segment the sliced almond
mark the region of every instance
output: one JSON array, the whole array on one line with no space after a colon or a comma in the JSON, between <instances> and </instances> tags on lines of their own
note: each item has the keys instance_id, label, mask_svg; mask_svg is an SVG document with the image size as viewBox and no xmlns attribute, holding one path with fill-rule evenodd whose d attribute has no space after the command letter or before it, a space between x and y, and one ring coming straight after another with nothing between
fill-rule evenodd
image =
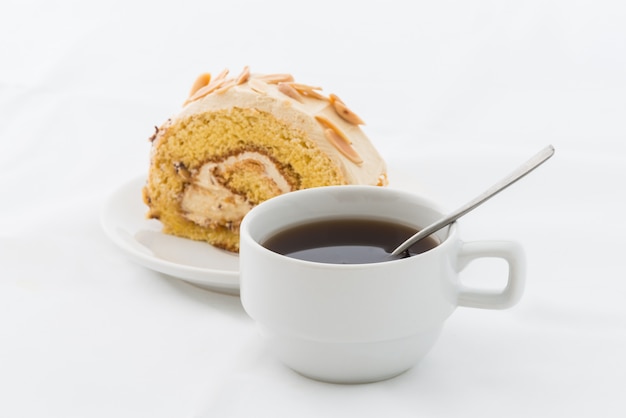
<instances>
[{"instance_id":1,"label":"sliced almond","mask_svg":"<svg viewBox=\"0 0 626 418\"><path fill-rule=\"evenodd\" d=\"M290 74L268 74L264 75L260 75L255 77L269 84L277 84L283 82L293 82L294 80L293 76Z\"/></svg>"},{"instance_id":2,"label":"sliced almond","mask_svg":"<svg viewBox=\"0 0 626 418\"><path fill-rule=\"evenodd\" d=\"M187 105L189 103L199 99L213 92L221 87L224 83L229 72L229 69L225 69L217 76L207 85L201 88L197 91L185 101L183 105Z\"/></svg>"},{"instance_id":3,"label":"sliced almond","mask_svg":"<svg viewBox=\"0 0 626 418\"><path fill-rule=\"evenodd\" d=\"M330 129L336 132L336 133L345 143L349 145L353 142L335 125L328 119L325 117L316 114L315 119L326 129Z\"/></svg>"},{"instance_id":4,"label":"sliced almond","mask_svg":"<svg viewBox=\"0 0 626 418\"><path fill-rule=\"evenodd\" d=\"M361 125L365 123L360 117L350 110L340 98L334 94L330 94L329 99L335 110L338 115L348 122L357 125Z\"/></svg>"},{"instance_id":5,"label":"sliced almond","mask_svg":"<svg viewBox=\"0 0 626 418\"><path fill-rule=\"evenodd\" d=\"M297 101L302 103L302 99L300 95L297 90L292 87L289 83L280 82L277 86L278 90L282 93L291 98Z\"/></svg>"},{"instance_id":6,"label":"sliced almond","mask_svg":"<svg viewBox=\"0 0 626 418\"><path fill-rule=\"evenodd\" d=\"M234 79L227 79L229 80L225 80L219 88L215 90L215 94L221 94L225 92L232 87L236 85L236 80Z\"/></svg>"},{"instance_id":7,"label":"sliced almond","mask_svg":"<svg viewBox=\"0 0 626 418\"><path fill-rule=\"evenodd\" d=\"M297 83L290 83L291 86L301 94L301 95L318 99L323 100L328 100L328 98L317 91L323 89L321 87L311 86L305 84Z\"/></svg>"},{"instance_id":8,"label":"sliced almond","mask_svg":"<svg viewBox=\"0 0 626 418\"><path fill-rule=\"evenodd\" d=\"M239 85L245 83L250 77L250 71L249 66L245 66L243 69L243 70L236 80L236 85Z\"/></svg>"},{"instance_id":9,"label":"sliced almond","mask_svg":"<svg viewBox=\"0 0 626 418\"><path fill-rule=\"evenodd\" d=\"M251 78L248 80L248 84L251 89L257 92L262 94L266 94L267 92L267 84L257 78Z\"/></svg>"},{"instance_id":10,"label":"sliced almond","mask_svg":"<svg viewBox=\"0 0 626 418\"><path fill-rule=\"evenodd\" d=\"M330 103L334 105L335 102L339 101L340 102L344 102L335 94L331 93L329 96L329 99Z\"/></svg>"},{"instance_id":11,"label":"sliced almond","mask_svg":"<svg viewBox=\"0 0 626 418\"><path fill-rule=\"evenodd\" d=\"M325 96L313 90L306 90L302 91L299 91L300 94L304 96L313 98L321 100L327 100L329 99Z\"/></svg>"},{"instance_id":12,"label":"sliced almond","mask_svg":"<svg viewBox=\"0 0 626 418\"><path fill-rule=\"evenodd\" d=\"M322 87L316 86L311 86L306 84L291 82L293 83L290 83L291 86L298 90L322 90Z\"/></svg>"},{"instance_id":13,"label":"sliced almond","mask_svg":"<svg viewBox=\"0 0 626 418\"><path fill-rule=\"evenodd\" d=\"M226 80L222 79L221 80L215 79L210 83L197 91L194 95L190 97L185 101L184 105L199 99L215 91L220 88L224 84Z\"/></svg>"},{"instance_id":14,"label":"sliced almond","mask_svg":"<svg viewBox=\"0 0 626 418\"><path fill-rule=\"evenodd\" d=\"M219 75L215 77L214 81L222 80L226 79L227 75L228 75L229 71L228 69L224 69Z\"/></svg>"},{"instance_id":15,"label":"sliced almond","mask_svg":"<svg viewBox=\"0 0 626 418\"><path fill-rule=\"evenodd\" d=\"M344 141L342 137L333 129L328 128L324 130L325 136L332 145L336 148L345 156L351 161L360 166L363 162L363 160L352 146Z\"/></svg>"},{"instance_id":16,"label":"sliced almond","mask_svg":"<svg viewBox=\"0 0 626 418\"><path fill-rule=\"evenodd\" d=\"M209 73L204 73L197 77L190 90L189 94L189 98L190 97L196 93L199 89L209 84L211 80L211 74Z\"/></svg>"}]
</instances>

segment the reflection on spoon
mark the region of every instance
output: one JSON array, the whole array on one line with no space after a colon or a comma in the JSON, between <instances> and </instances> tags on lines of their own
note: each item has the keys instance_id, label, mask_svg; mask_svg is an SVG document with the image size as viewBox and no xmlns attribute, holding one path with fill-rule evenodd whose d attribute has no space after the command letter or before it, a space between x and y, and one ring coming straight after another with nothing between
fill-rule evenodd
<instances>
[{"instance_id":1,"label":"reflection on spoon","mask_svg":"<svg viewBox=\"0 0 626 418\"><path fill-rule=\"evenodd\" d=\"M520 179L532 171L548 159L554 154L555 150L553 146L549 145L519 167L508 176L463 206L454 211L438 221L421 230L401 244L390 254L395 256L407 250L411 245L448 225L480 205Z\"/></svg>"}]
</instances>

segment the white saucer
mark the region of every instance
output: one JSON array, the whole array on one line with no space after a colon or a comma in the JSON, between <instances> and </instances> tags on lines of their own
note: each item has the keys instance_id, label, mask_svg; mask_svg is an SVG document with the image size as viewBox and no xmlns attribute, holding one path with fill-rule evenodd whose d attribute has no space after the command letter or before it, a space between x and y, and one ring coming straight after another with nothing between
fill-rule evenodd
<instances>
[{"instance_id":1,"label":"white saucer","mask_svg":"<svg viewBox=\"0 0 626 418\"><path fill-rule=\"evenodd\" d=\"M161 233L162 226L159 221L145 218L148 209L142 201L142 190L147 176L141 176L126 183L110 196L103 209L101 216L101 223L106 235L126 253L133 260L141 265L154 270L212 290L235 294L239 294L239 259L238 255L216 248L208 244Z\"/></svg>"},{"instance_id":2,"label":"white saucer","mask_svg":"<svg viewBox=\"0 0 626 418\"><path fill-rule=\"evenodd\" d=\"M237 254L218 249L206 243L172 236L161 232L162 226L159 221L145 218L148 209L142 200L142 190L147 176L143 175L132 180L123 185L109 197L101 214L101 224L107 236L134 261L145 267L211 290L232 294L239 294L239 258ZM415 190L420 188L415 181L407 181L411 177L396 174L394 176L394 188Z\"/></svg>"}]
</instances>

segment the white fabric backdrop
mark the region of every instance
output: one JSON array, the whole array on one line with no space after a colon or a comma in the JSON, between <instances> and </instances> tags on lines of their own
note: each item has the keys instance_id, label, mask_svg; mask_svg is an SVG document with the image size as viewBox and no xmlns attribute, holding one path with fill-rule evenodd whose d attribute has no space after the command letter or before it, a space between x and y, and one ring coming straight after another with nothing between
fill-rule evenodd
<instances>
[{"instance_id":1,"label":"white fabric backdrop","mask_svg":"<svg viewBox=\"0 0 626 418\"><path fill-rule=\"evenodd\" d=\"M479 417L625 416L626 289L624 269L626 130L626 8L621 1L437 1L292 2L277 0L253 1L107 2L3 0L0 11L0 417L187 417L310 416ZM200 72L239 71L245 64L259 72L290 72L300 80L339 94L367 123L365 129L399 177L390 181L412 181L451 208L473 196L550 142L558 152L545 166L461 222L465 239L508 238L523 242L528 256L528 286L521 304L508 311L457 310L434 349L420 366L390 381L368 385L341 386L309 381L284 368L268 354L237 298L207 291L131 263L100 231L99 212L110 194L129 179L146 172L152 129L178 110L195 76ZM475 266L466 273L469 281L492 273L494 266Z\"/></svg>"}]
</instances>

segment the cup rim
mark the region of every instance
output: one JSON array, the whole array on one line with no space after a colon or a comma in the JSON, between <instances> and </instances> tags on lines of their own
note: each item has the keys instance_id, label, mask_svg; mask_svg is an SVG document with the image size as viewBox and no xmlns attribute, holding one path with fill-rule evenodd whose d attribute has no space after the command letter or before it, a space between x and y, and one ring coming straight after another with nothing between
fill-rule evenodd
<instances>
[{"instance_id":1,"label":"cup rim","mask_svg":"<svg viewBox=\"0 0 626 418\"><path fill-rule=\"evenodd\" d=\"M431 199L422 195L405 191L376 186L360 185L340 185L336 186L324 186L299 190L280 195L260 203L245 215L240 227L240 240L252 245L256 249L261 251L266 255L299 264L337 269L354 269L366 267L371 268L378 266L385 266L391 263L404 263L417 260L435 252L444 251L447 243L453 242L457 232L457 221L442 229L444 237L437 246L425 252L414 255L410 257L372 263L363 263L341 264L312 261L294 258L273 251L263 246L261 242L253 237L249 229L252 222L259 216L263 216L264 212L271 210L277 205L285 204L303 195L327 193L337 190L341 193L348 193L358 190L366 189L375 193L399 195L422 201L422 206L440 213L443 217L444 212L439 205ZM363 215L361 219L375 219L393 222L399 222L397 218L383 216L377 217ZM278 232L308 222L296 222L283 225L279 228L274 229L270 235ZM322 216L309 220L315 222L330 219L339 219L343 217ZM348 219L358 219L355 217L344 217ZM405 225L413 225L409 222L404 222Z\"/></svg>"}]
</instances>

